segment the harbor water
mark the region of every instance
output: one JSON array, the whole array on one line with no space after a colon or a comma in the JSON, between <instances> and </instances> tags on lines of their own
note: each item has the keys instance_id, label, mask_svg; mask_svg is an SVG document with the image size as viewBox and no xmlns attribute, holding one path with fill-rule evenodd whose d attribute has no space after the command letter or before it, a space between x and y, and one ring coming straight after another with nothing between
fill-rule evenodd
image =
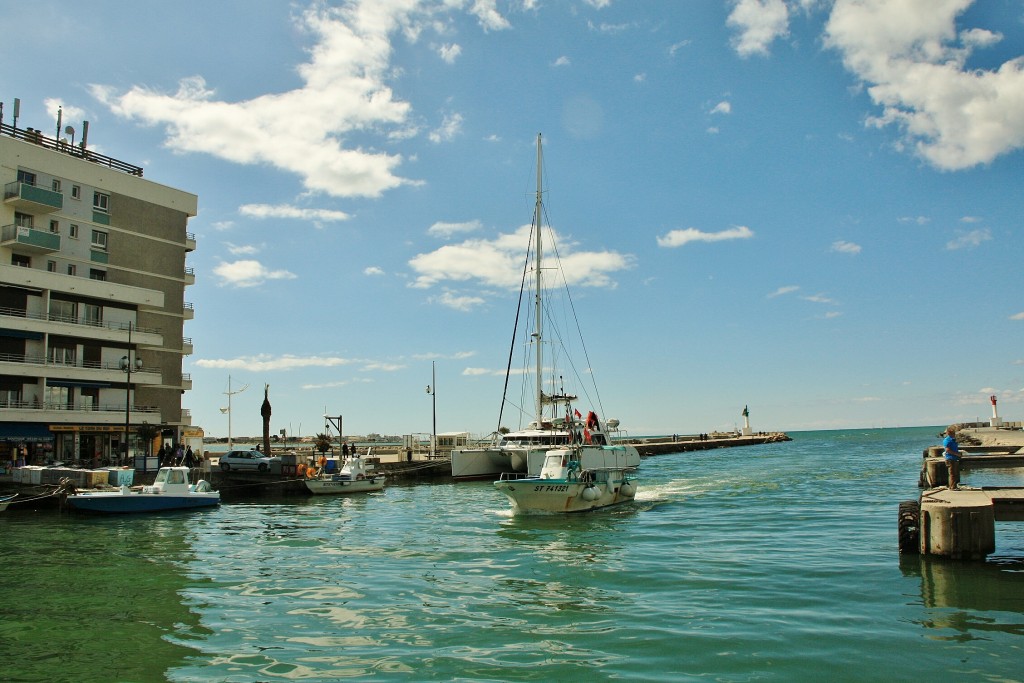
<instances>
[{"instance_id":1,"label":"harbor water","mask_svg":"<svg viewBox=\"0 0 1024 683\"><path fill-rule=\"evenodd\" d=\"M1024 681L1024 523L997 523L996 553L985 562L956 562L898 556L897 502L916 497L922 449L937 442L937 427L793 433L791 442L654 457L642 461L638 502L627 507L567 517L512 517L505 500L489 483L391 485L382 493L351 497L285 498L226 504L212 510L128 517L97 517L49 512L0 514L4 595L0 605L0 653L5 681L434 681L918 681ZM966 473L966 484L1024 485L1016 471Z\"/></svg>"}]
</instances>

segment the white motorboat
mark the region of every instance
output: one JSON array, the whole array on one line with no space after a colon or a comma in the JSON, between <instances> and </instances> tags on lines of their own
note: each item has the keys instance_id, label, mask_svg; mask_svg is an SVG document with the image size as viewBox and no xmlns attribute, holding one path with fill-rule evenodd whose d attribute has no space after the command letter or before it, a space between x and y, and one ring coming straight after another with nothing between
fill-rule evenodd
<instances>
[{"instance_id":1,"label":"white motorboat","mask_svg":"<svg viewBox=\"0 0 1024 683\"><path fill-rule=\"evenodd\" d=\"M637 492L633 473L640 463L638 451L631 445L612 445L608 429L618 425L617 421L602 421L593 410L584 418L571 404L578 398L561 389L545 395L542 384L546 291L542 277L545 270L560 270L542 263L543 245L542 156L541 135L537 136L537 185L531 244L534 293L533 299L534 319L529 341L534 345L536 417L526 430L507 434L493 449L462 450L458 459L454 450L452 456L453 477L467 476L473 468L466 464L471 462L480 469L490 462L505 466L494 486L508 497L514 510L520 512L575 512L605 507L631 501ZM552 417L544 417L544 409L551 406Z\"/></svg>"},{"instance_id":2,"label":"white motorboat","mask_svg":"<svg viewBox=\"0 0 1024 683\"><path fill-rule=\"evenodd\" d=\"M365 463L363 458L357 454L348 458L337 473L327 473L322 466L315 476L305 480L306 487L312 494L346 494L378 491L384 489L385 474L374 474L372 464Z\"/></svg>"},{"instance_id":3,"label":"white motorboat","mask_svg":"<svg viewBox=\"0 0 1024 683\"><path fill-rule=\"evenodd\" d=\"M73 508L84 511L106 513L129 513L162 511L215 506L220 503L220 492L212 490L206 479L189 484L189 467L162 467L158 472L152 485L133 488L125 485L110 491L76 491L73 486L66 486L67 494L66 501Z\"/></svg>"}]
</instances>

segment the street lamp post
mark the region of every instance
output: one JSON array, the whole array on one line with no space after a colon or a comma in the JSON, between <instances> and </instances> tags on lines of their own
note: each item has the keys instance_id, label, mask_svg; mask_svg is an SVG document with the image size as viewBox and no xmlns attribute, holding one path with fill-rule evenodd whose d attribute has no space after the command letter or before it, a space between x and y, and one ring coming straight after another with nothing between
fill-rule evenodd
<instances>
[{"instance_id":1,"label":"street lamp post","mask_svg":"<svg viewBox=\"0 0 1024 683\"><path fill-rule=\"evenodd\" d=\"M124 439L123 454L124 460L122 464L128 460L128 450L130 423L131 393L131 374L133 369L138 370L142 370L142 361L136 356L133 362L131 358L132 352L132 324L129 320L128 329L128 335L127 354L121 358L120 367L122 371L126 373L126 397L125 416ZM144 461L144 472L145 470L145 459Z\"/></svg>"},{"instance_id":2,"label":"street lamp post","mask_svg":"<svg viewBox=\"0 0 1024 683\"><path fill-rule=\"evenodd\" d=\"M426 393L432 396L432 435L430 456L432 460L436 455L436 378L435 361L432 361L432 384L426 387Z\"/></svg>"},{"instance_id":3,"label":"street lamp post","mask_svg":"<svg viewBox=\"0 0 1024 683\"><path fill-rule=\"evenodd\" d=\"M228 389L225 393L228 397L228 404L227 408L220 408L221 412L228 414L228 449L229 451L233 449L232 433L231 426L231 397L246 390L250 385L247 383L239 389L234 391L231 390L231 377L229 374L228 383Z\"/></svg>"}]
</instances>

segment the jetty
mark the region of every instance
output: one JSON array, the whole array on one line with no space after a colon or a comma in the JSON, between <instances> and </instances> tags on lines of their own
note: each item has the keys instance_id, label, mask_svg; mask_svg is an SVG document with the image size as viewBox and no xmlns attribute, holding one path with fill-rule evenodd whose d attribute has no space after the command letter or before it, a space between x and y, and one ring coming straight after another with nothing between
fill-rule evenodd
<instances>
[{"instance_id":1,"label":"jetty","mask_svg":"<svg viewBox=\"0 0 1024 683\"><path fill-rule=\"evenodd\" d=\"M697 436L679 436L667 439L663 437L647 439L632 439L627 442L634 446L642 457L674 453L687 452L765 444L769 443L791 441L791 437L782 432L772 432L753 435L746 435L713 433L702 439Z\"/></svg>"},{"instance_id":2,"label":"jetty","mask_svg":"<svg viewBox=\"0 0 1024 683\"><path fill-rule=\"evenodd\" d=\"M928 555L960 560L983 560L995 550L995 521L1024 522L1024 487L972 486L962 484L953 489L948 488L948 471L941 446L930 446L923 451L918 485L923 489L919 499L900 502L898 509L898 544L900 553ZM992 430L982 444L961 446L961 472L993 468L1006 469L1024 467L1024 434L1018 429L1016 433ZM972 437L968 432L964 441Z\"/></svg>"}]
</instances>

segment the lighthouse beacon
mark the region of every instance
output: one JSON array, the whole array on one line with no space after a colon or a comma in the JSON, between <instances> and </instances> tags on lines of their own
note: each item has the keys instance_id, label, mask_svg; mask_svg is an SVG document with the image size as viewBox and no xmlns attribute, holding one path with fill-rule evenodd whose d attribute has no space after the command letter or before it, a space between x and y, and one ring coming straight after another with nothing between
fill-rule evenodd
<instances>
[{"instance_id":1,"label":"lighthouse beacon","mask_svg":"<svg viewBox=\"0 0 1024 683\"><path fill-rule=\"evenodd\" d=\"M1002 419L999 417L997 409L997 397L994 395L990 395L990 400L992 407L992 416L990 420L990 427L998 427L1002 426Z\"/></svg>"}]
</instances>

